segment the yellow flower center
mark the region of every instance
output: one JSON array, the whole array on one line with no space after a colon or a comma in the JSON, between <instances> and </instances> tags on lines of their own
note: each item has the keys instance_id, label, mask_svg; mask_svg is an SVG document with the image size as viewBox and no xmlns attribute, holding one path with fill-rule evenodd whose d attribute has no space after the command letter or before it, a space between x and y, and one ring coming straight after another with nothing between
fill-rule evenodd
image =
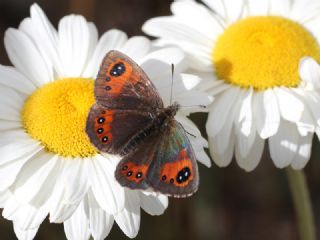
<instances>
[{"instance_id":1,"label":"yellow flower center","mask_svg":"<svg viewBox=\"0 0 320 240\"><path fill-rule=\"evenodd\" d=\"M49 152L55 153L65 157L86 157L96 155L96 150L91 144L85 132L86 120L90 108L95 101L93 92L94 82L92 79L75 78L68 78L55 81L45 85L37 90L27 99L22 112L22 118L25 129L33 138L41 142Z\"/></svg>"},{"instance_id":2,"label":"yellow flower center","mask_svg":"<svg viewBox=\"0 0 320 240\"><path fill-rule=\"evenodd\" d=\"M260 16L258 17L250 17L239 21L227 28L222 35L218 38L215 46L212 52L212 60L215 67L217 76L229 83L246 88L252 87L256 90L262 90L276 86L295 87L300 83L298 71L299 63L302 57L309 56L314 58L320 62L320 48L313 36L301 25L283 17L269 16Z\"/></svg>"}]
</instances>

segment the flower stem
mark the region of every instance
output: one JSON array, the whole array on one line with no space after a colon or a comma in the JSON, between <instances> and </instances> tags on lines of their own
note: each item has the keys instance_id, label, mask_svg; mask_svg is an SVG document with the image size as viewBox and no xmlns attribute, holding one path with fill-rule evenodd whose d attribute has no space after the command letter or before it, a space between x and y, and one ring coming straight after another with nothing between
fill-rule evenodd
<instances>
[{"instance_id":1,"label":"flower stem","mask_svg":"<svg viewBox=\"0 0 320 240\"><path fill-rule=\"evenodd\" d=\"M303 170L294 170L290 167L287 167L286 172L291 192L296 213L297 217L298 224L300 236L300 240L316 240L315 227L314 218L308 189L305 177Z\"/></svg>"}]
</instances>

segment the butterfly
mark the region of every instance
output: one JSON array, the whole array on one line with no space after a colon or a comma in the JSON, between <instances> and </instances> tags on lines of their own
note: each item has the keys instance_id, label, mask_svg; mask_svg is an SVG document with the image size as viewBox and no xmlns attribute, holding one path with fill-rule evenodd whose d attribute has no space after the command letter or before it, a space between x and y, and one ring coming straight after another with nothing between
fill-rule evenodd
<instances>
[{"instance_id":1,"label":"butterfly","mask_svg":"<svg viewBox=\"0 0 320 240\"><path fill-rule=\"evenodd\" d=\"M176 103L165 108L163 102L155 87L141 68L132 59L120 52L114 50L107 53L103 60L95 82L94 91L96 102L91 108L87 117L86 132L91 142L100 152L119 155L123 158L116 167L115 177L122 186L132 189L152 189L172 197L186 197L191 195L198 189L199 179L198 169L194 152L184 129L174 118L180 106Z\"/></svg>"}]
</instances>

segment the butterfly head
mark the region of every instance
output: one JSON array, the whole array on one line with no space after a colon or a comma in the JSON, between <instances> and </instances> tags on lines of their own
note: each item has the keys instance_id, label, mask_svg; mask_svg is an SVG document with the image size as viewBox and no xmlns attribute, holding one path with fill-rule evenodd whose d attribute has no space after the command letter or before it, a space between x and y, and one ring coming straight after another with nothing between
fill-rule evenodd
<instances>
[{"instance_id":1,"label":"butterfly head","mask_svg":"<svg viewBox=\"0 0 320 240\"><path fill-rule=\"evenodd\" d=\"M176 102L174 102L174 103L165 109L165 112L167 116L173 118L179 110L180 109L180 105Z\"/></svg>"}]
</instances>

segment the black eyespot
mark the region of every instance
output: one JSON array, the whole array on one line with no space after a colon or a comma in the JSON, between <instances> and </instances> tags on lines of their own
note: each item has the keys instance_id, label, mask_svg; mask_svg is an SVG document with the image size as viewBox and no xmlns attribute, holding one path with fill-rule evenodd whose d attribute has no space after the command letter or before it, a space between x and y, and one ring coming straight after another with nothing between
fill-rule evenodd
<instances>
[{"instance_id":1,"label":"black eyespot","mask_svg":"<svg viewBox=\"0 0 320 240\"><path fill-rule=\"evenodd\" d=\"M172 177L170 180L171 185L173 182L174 184L174 179Z\"/></svg>"},{"instance_id":2,"label":"black eyespot","mask_svg":"<svg viewBox=\"0 0 320 240\"><path fill-rule=\"evenodd\" d=\"M97 131L98 135L99 134L103 133L104 129L103 128L99 128Z\"/></svg>"},{"instance_id":3,"label":"black eyespot","mask_svg":"<svg viewBox=\"0 0 320 240\"><path fill-rule=\"evenodd\" d=\"M162 181L165 181L167 177L165 176L167 175L163 175L162 177Z\"/></svg>"},{"instance_id":4,"label":"black eyespot","mask_svg":"<svg viewBox=\"0 0 320 240\"><path fill-rule=\"evenodd\" d=\"M105 118L101 117L98 119L98 123L100 123L100 124L104 122L105 120Z\"/></svg>"},{"instance_id":5,"label":"black eyespot","mask_svg":"<svg viewBox=\"0 0 320 240\"><path fill-rule=\"evenodd\" d=\"M124 171L128 169L128 166L126 165L124 166L123 166L122 170Z\"/></svg>"},{"instance_id":6,"label":"black eyespot","mask_svg":"<svg viewBox=\"0 0 320 240\"><path fill-rule=\"evenodd\" d=\"M140 172L139 171L136 175L136 178L141 178L142 177L142 173Z\"/></svg>"},{"instance_id":7,"label":"black eyespot","mask_svg":"<svg viewBox=\"0 0 320 240\"><path fill-rule=\"evenodd\" d=\"M189 167L186 167L184 168L178 172L177 177L176 175L176 180L179 184L183 184L182 183L187 181L190 177L191 175L191 171Z\"/></svg>"},{"instance_id":8,"label":"black eyespot","mask_svg":"<svg viewBox=\"0 0 320 240\"><path fill-rule=\"evenodd\" d=\"M107 142L108 141L108 137L106 136L102 138L103 143L104 142Z\"/></svg>"},{"instance_id":9,"label":"black eyespot","mask_svg":"<svg viewBox=\"0 0 320 240\"><path fill-rule=\"evenodd\" d=\"M129 171L127 174L127 176L131 176L132 175L132 171Z\"/></svg>"},{"instance_id":10,"label":"black eyespot","mask_svg":"<svg viewBox=\"0 0 320 240\"><path fill-rule=\"evenodd\" d=\"M105 80L105 81L109 82L111 80L110 77L106 77Z\"/></svg>"},{"instance_id":11,"label":"black eyespot","mask_svg":"<svg viewBox=\"0 0 320 240\"><path fill-rule=\"evenodd\" d=\"M110 86L106 86L105 89L106 91L110 91L111 89L111 87Z\"/></svg>"},{"instance_id":12,"label":"black eyespot","mask_svg":"<svg viewBox=\"0 0 320 240\"><path fill-rule=\"evenodd\" d=\"M115 64L110 71L110 75L113 76L117 77L122 75L125 71L126 70L125 65L124 63L120 62L116 64Z\"/></svg>"}]
</instances>

